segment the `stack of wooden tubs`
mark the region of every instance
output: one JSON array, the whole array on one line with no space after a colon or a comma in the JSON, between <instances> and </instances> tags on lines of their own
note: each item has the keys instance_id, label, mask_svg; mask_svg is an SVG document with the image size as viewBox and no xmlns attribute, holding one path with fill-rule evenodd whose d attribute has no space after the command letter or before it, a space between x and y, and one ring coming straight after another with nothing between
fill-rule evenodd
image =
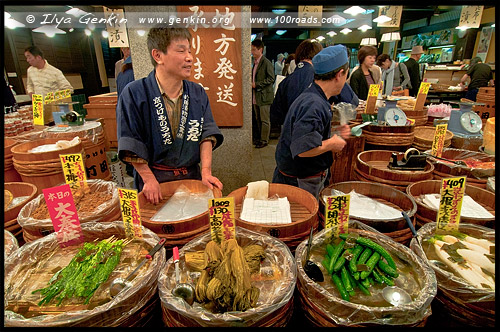
<instances>
[{"instance_id":1,"label":"stack of wooden tubs","mask_svg":"<svg viewBox=\"0 0 500 332\"><path fill-rule=\"evenodd\" d=\"M495 117L495 87L480 87L476 98L476 102L484 104L485 105L474 105L473 110L478 113L482 120L484 126L489 118Z\"/></svg>"}]
</instances>

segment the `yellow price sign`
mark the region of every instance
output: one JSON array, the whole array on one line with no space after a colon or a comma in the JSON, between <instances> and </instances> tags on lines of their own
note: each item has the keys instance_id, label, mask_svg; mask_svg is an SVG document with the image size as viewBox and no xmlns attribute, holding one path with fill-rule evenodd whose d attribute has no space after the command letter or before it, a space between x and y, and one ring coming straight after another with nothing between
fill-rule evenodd
<instances>
[{"instance_id":1,"label":"yellow price sign","mask_svg":"<svg viewBox=\"0 0 500 332\"><path fill-rule=\"evenodd\" d=\"M423 81L420 85L416 100L414 106L413 110L422 110L424 106L430 86L430 83L424 82Z\"/></svg>"},{"instance_id":2,"label":"yellow price sign","mask_svg":"<svg viewBox=\"0 0 500 332\"><path fill-rule=\"evenodd\" d=\"M440 203L437 216L437 221L436 231L458 231L462 204L466 186L466 176L461 177L443 178L442 180L440 192Z\"/></svg>"},{"instance_id":3,"label":"yellow price sign","mask_svg":"<svg viewBox=\"0 0 500 332\"><path fill-rule=\"evenodd\" d=\"M125 233L128 238L142 238L142 225L140 212L139 208L138 197L138 192L134 189L130 189L118 188L120 203L121 212L124 225Z\"/></svg>"},{"instance_id":4,"label":"yellow price sign","mask_svg":"<svg viewBox=\"0 0 500 332\"><path fill-rule=\"evenodd\" d=\"M349 212L350 200L350 196L348 193L347 195L325 196L325 229L327 229L327 238L338 237L342 233L347 233L348 231Z\"/></svg>"},{"instance_id":5,"label":"yellow price sign","mask_svg":"<svg viewBox=\"0 0 500 332\"><path fill-rule=\"evenodd\" d=\"M83 158L81 154L60 154L60 159L66 184L70 184L72 188L79 188L88 184L85 182L87 181L85 167Z\"/></svg>"},{"instance_id":6,"label":"yellow price sign","mask_svg":"<svg viewBox=\"0 0 500 332\"><path fill-rule=\"evenodd\" d=\"M377 97L379 93L380 85L378 84L370 84L369 89L368 97Z\"/></svg>"},{"instance_id":7,"label":"yellow price sign","mask_svg":"<svg viewBox=\"0 0 500 332\"><path fill-rule=\"evenodd\" d=\"M48 93L47 93L44 99L44 103L47 104L49 104L53 102L54 100L54 92L50 92Z\"/></svg>"},{"instance_id":8,"label":"yellow price sign","mask_svg":"<svg viewBox=\"0 0 500 332\"><path fill-rule=\"evenodd\" d=\"M430 87L430 83L426 82L422 82L420 86L418 94L423 94L427 95Z\"/></svg>"},{"instance_id":9,"label":"yellow price sign","mask_svg":"<svg viewBox=\"0 0 500 332\"><path fill-rule=\"evenodd\" d=\"M33 115L34 125L44 125L44 115L43 110L44 106L43 100L43 96L39 94L33 94L32 97L32 103Z\"/></svg>"},{"instance_id":10,"label":"yellow price sign","mask_svg":"<svg viewBox=\"0 0 500 332\"><path fill-rule=\"evenodd\" d=\"M65 89L67 90L62 90L63 94L64 99L66 97L70 97L71 95L71 90L69 89Z\"/></svg>"},{"instance_id":11,"label":"yellow price sign","mask_svg":"<svg viewBox=\"0 0 500 332\"><path fill-rule=\"evenodd\" d=\"M209 220L212 240L220 244L222 240L226 240L230 239L235 238L235 230L234 197L224 197L222 198L218 198L210 199L208 203L209 205Z\"/></svg>"},{"instance_id":12,"label":"yellow price sign","mask_svg":"<svg viewBox=\"0 0 500 332\"><path fill-rule=\"evenodd\" d=\"M435 132L433 140L431 153L432 155L437 157L441 157L447 131L447 124L441 124L436 126Z\"/></svg>"}]
</instances>

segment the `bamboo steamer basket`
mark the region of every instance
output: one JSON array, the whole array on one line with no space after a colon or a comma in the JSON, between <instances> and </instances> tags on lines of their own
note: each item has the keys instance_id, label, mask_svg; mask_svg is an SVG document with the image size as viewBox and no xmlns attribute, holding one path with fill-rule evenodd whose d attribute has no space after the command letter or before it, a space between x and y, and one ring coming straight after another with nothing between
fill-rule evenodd
<instances>
[{"instance_id":1,"label":"bamboo steamer basket","mask_svg":"<svg viewBox=\"0 0 500 332\"><path fill-rule=\"evenodd\" d=\"M412 146L423 152L428 150L432 148L433 141L436 128L431 126L421 126L415 128L415 134L414 141ZM453 137L453 133L447 129L445 137L444 146L445 148L451 146L451 141Z\"/></svg>"},{"instance_id":2,"label":"bamboo steamer basket","mask_svg":"<svg viewBox=\"0 0 500 332\"><path fill-rule=\"evenodd\" d=\"M106 192L112 194L111 199L99 205L92 211L79 212L78 217L81 224L92 221L97 222L102 222L122 220L120 205L117 186L114 182L96 179L86 181L90 188L91 192ZM38 207L45 203L43 192L25 205L20 211L17 220L22 229L24 242L28 243L46 236L54 232L54 228L50 218L44 219L36 219L32 216Z\"/></svg>"},{"instance_id":3,"label":"bamboo steamer basket","mask_svg":"<svg viewBox=\"0 0 500 332\"><path fill-rule=\"evenodd\" d=\"M422 171L412 171L392 170L388 168L388 166L392 153L397 153L398 161L401 161L405 154L394 151L380 150L370 150L368 151L364 151L358 154L354 169L354 180L386 184L404 192L407 186L415 182L425 180L429 180L433 178L433 173L434 167L432 163L428 161L424 170Z\"/></svg>"},{"instance_id":4,"label":"bamboo steamer basket","mask_svg":"<svg viewBox=\"0 0 500 332\"><path fill-rule=\"evenodd\" d=\"M69 126L69 131L61 132L54 132L49 128L45 130L44 136L48 138L56 138L60 140L71 140L77 136L81 139L85 155L85 165L88 175L88 179L96 179L111 180L111 174L107 163L106 150L106 134L100 122L94 121L88 121L80 126Z\"/></svg>"},{"instance_id":5,"label":"bamboo steamer basket","mask_svg":"<svg viewBox=\"0 0 500 332\"><path fill-rule=\"evenodd\" d=\"M231 192L227 197L234 197L236 225L255 231L266 233L279 239L286 243L293 253L298 244L308 237L311 229L317 230L318 226L318 211L319 205L317 199L311 194L305 190L294 186L276 183L270 183L268 193L269 197L276 195L279 197L287 197L290 204L291 219L292 223L288 224L279 224L273 225L250 222L241 219L240 216L244 199L249 186L242 187Z\"/></svg>"},{"instance_id":6,"label":"bamboo steamer basket","mask_svg":"<svg viewBox=\"0 0 500 332\"><path fill-rule=\"evenodd\" d=\"M427 223L436 222L437 216L437 210L428 207L420 202L419 197L420 195L431 194L440 194L441 180L426 180L417 182L409 186L406 191L415 201L417 205L416 217L417 225L421 227ZM466 185L465 192L468 195L492 214L495 215L495 194L485 189L470 185ZM495 228L495 218L482 218L466 217L462 216L460 219L461 222Z\"/></svg>"},{"instance_id":7,"label":"bamboo steamer basket","mask_svg":"<svg viewBox=\"0 0 500 332\"><path fill-rule=\"evenodd\" d=\"M362 135L364 136L366 140L364 143L376 146L401 147L408 147L412 144L414 139L414 135L415 125L407 126L395 126L379 125L371 124L364 127Z\"/></svg>"},{"instance_id":8,"label":"bamboo steamer basket","mask_svg":"<svg viewBox=\"0 0 500 332\"><path fill-rule=\"evenodd\" d=\"M81 142L73 146L67 148L54 151L32 153L28 151L36 147L44 145L57 143L60 139L53 139L49 138L35 141L31 141L19 144L12 147L13 159L13 163L15 168L21 176L23 182L27 182L36 185L39 191L65 182L63 171L59 155L64 154L82 153L83 149Z\"/></svg>"},{"instance_id":9,"label":"bamboo steamer basket","mask_svg":"<svg viewBox=\"0 0 500 332\"><path fill-rule=\"evenodd\" d=\"M468 167L454 165L437 160L434 160L434 179L440 179L448 177L466 176L468 184L485 189L486 187L487 178L491 176L495 176L495 169L476 169ZM495 157L479 151L471 151L462 149L446 148L442 150L442 158L454 160L456 159L460 160L464 160L467 158L472 158L487 162L495 162ZM430 154L430 150L425 152Z\"/></svg>"},{"instance_id":10,"label":"bamboo steamer basket","mask_svg":"<svg viewBox=\"0 0 500 332\"><path fill-rule=\"evenodd\" d=\"M438 289L437 295L432 304L433 315L438 314L437 318L447 322L454 321L458 326L477 327L494 327L496 322L495 307L495 290L480 289L470 285L464 280L453 273L449 269L430 263L428 259L436 259L430 250L424 248L426 243L423 239L433 235L436 231L436 223L427 223L417 231L418 242L413 238L411 242L410 247L419 257L428 262L430 267L434 270L436 276ZM495 232L493 229L477 225L464 223L459 223L459 232L472 236L495 242Z\"/></svg>"},{"instance_id":11,"label":"bamboo steamer basket","mask_svg":"<svg viewBox=\"0 0 500 332\"><path fill-rule=\"evenodd\" d=\"M142 232L142 237L125 246L119 263L110 276L97 290L95 296L99 296L100 301L96 307L78 304L64 304L58 307L54 305L39 307L36 304L39 298L35 298L29 293L38 288L45 287L46 283L59 267L64 267L78 251L79 246L60 248L54 233L48 236L26 244L9 257L5 263L5 285L11 285L16 289L16 280L22 280L24 273L32 272L30 276L31 284L24 287L16 292L7 290L5 294L6 309L4 316L5 326L14 327L125 327L147 321L152 313L152 302L159 302L157 290L157 278L165 262L165 249L161 249L152 257L151 262L142 267L132 281L132 286L124 289L112 300L109 296L109 286L114 278L125 278L137 265L143 257L142 253L147 252L158 243L159 239L154 233L143 227ZM123 222L118 221L101 223L91 222L80 225L86 242L105 239L114 235L118 238L126 238ZM20 311L28 309L28 313L40 311L47 313L33 318L24 317L27 311ZM135 261L130 263L130 255L134 255ZM51 253L55 253L49 260L46 256ZM19 314L13 314L12 310L19 311ZM39 269L35 268L38 262Z\"/></svg>"},{"instance_id":12,"label":"bamboo steamer basket","mask_svg":"<svg viewBox=\"0 0 500 332\"><path fill-rule=\"evenodd\" d=\"M350 193L353 189L357 193L373 199L378 202L406 212L415 227L416 221L415 214L417 210L417 206L413 198L407 194L387 185L375 183L369 183L361 181L348 181L330 185L322 190L319 201L319 210L318 214L321 228L325 228L324 212L325 214L325 196L331 195L333 189L338 190L346 194ZM409 245L412 235L411 231L402 215L398 218L386 219L366 218L350 214L349 219L359 221L373 228L396 241L405 245Z\"/></svg>"},{"instance_id":13,"label":"bamboo steamer basket","mask_svg":"<svg viewBox=\"0 0 500 332\"><path fill-rule=\"evenodd\" d=\"M359 292L348 301L342 299L321 262L326 252L325 247L329 240L325 229L314 235L312 243L310 260L319 266L324 276L324 282L315 282L306 275L303 267L306 261L307 240L303 241L297 248L295 255L298 270L297 281L297 287L304 315L314 327L409 327L424 326L431 313L431 303L437 292L436 278L431 268L405 245L396 242L372 228L356 220L349 220L349 233L357 233L362 236L370 239L381 245L391 254L400 272L400 276L395 281L396 286L403 288L411 295L413 301L409 304L398 306L392 306L384 300L381 294L382 286L378 285L370 287L371 297L369 298Z\"/></svg>"},{"instance_id":14,"label":"bamboo steamer basket","mask_svg":"<svg viewBox=\"0 0 500 332\"><path fill-rule=\"evenodd\" d=\"M163 222L151 221L151 219L163 206L181 185L186 186L190 191L196 193L205 192L209 189L199 180L180 180L160 183L163 198L159 204L155 205L147 201L142 191L139 193L138 198L142 224L154 232L162 238L166 238L167 240L165 245L167 249L171 249L176 246L181 246L208 230L209 226L208 201L207 202L207 211L193 217L175 221L167 221ZM218 198L222 197L222 193L219 189L214 187L213 192L214 197Z\"/></svg>"},{"instance_id":15,"label":"bamboo steamer basket","mask_svg":"<svg viewBox=\"0 0 500 332\"><path fill-rule=\"evenodd\" d=\"M253 277L252 284L260 290L257 306L243 312L237 311L222 313L212 313L195 301L191 307L184 300L172 295L172 290L175 286L175 267L172 256L167 262L158 279L158 287L162 308L164 324L168 327L285 327L290 319L294 308L293 298L297 275L296 263L290 250L284 242L267 234L236 226L235 230L237 242L242 248L249 244L259 244L265 249L266 257L261 264L261 270L273 270L273 275L275 279L258 281L257 275ZM200 273L192 270L185 262L185 253L205 249L206 245L211 239L211 232L205 232L179 249L179 265L181 272L181 282L187 282L195 286Z\"/></svg>"},{"instance_id":16,"label":"bamboo steamer basket","mask_svg":"<svg viewBox=\"0 0 500 332\"><path fill-rule=\"evenodd\" d=\"M19 174L13 165L12 154L11 148L20 143L12 138L5 137L4 142L4 182L21 182L22 180Z\"/></svg>"},{"instance_id":17,"label":"bamboo steamer basket","mask_svg":"<svg viewBox=\"0 0 500 332\"><path fill-rule=\"evenodd\" d=\"M15 236L9 231L4 229L4 259L5 259L10 256L13 252L19 248L19 244Z\"/></svg>"}]
</instances>

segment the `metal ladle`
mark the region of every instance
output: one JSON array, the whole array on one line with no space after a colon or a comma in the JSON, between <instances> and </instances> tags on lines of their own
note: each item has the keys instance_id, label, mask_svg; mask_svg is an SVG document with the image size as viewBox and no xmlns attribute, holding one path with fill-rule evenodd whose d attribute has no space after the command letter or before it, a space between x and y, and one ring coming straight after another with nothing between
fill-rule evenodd
<instances>
[{"instance_id":1,"label":"metal ladle","mask_svg":"<svg viewBox=\"0 0 500 332\"><path fill-rule=\"evenodd\" d=\"M163 238L157 243L145 257L137 267L124 279L120 278L113 280L110 286L109 291L112 298L118 295L123 289L132 285L130 281L135 273L149 260L153 257L156 252L162 248L166 240Z\"/></svg>"},{"instance_id":2,"label":"metal ladle","mask_svg":"<svg viewBox=\"0 0 500 332\"><path fill-rule=\"evenodd\" d=\"M319 282L323 282L324 280L323 274L320 268L313 262L309 259L310 257L310 251L312 243L313 233L313 227L311 227L310 233L307 245L306 262L303 268L307 276L314 281Z\"/></svg>"},{"instance_id":3,"label":"metal ladle","mask_svg":"<svg viewBox=\"0 0 500 332\"><path fill-rule=\"evenodd\" d=\"M178 247L173 247L173 258L175 266L176 281L176 285L172 291L172 295L182 298L190 305L192 305L194 301L194 297L195 291L192 285L185 283L180 283L179 259Z\"/></svg>"}]
</instances>

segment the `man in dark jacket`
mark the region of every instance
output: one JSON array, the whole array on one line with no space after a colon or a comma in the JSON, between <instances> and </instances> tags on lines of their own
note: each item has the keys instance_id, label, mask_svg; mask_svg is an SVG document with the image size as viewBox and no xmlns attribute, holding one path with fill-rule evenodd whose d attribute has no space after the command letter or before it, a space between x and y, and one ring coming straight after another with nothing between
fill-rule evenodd
<instances>
[{"instance_id":1,"label":"man in dark jacket","mask_svg":"<svg viewBox=\"0 0 500 332\"><path fill-rule=\"evenodd\" d=\"M264 44L261 39L256 39L252 41L251 52L253 57L252 78L252 90L253 120L252 131L254 143L256 148L262 148L268 145L271 125L270 122L270 107L273 101L274 95L273 84L275 80L274 69L272 64L263 54L264 48Z\"/></svg>"},{"instance_id":2,"label":"man in dark jacket","mask_svg":"<svg viewBox=\"0 0 500 332\"><path fill-rule=\"evenodd\" d=\"M476 57L471 60L470 66L466 74L463 75L460 82L461 86L464 86L465 81L470 77L470 82L468 86L468 90L465 96L468 100L476 101L478 91L480 87L494 86L493 76L491 67L489 65L482 63L481 57Z\"/></svg>"},{"instance_id":3,"label":"man in dark jacket","mask_svg":"<svg viewBox=\"0 0 500 332\"><path fill-rule=\"evenodd\" d=\"M406 65L410 79L411 87L409 87L409 95L415 97L417 96L420 86L421 82L420 73L420 67L418 62L424 52L422 46L414 46L412 49L410 58L403 63Z\"/></svg>"}]
</instances>

